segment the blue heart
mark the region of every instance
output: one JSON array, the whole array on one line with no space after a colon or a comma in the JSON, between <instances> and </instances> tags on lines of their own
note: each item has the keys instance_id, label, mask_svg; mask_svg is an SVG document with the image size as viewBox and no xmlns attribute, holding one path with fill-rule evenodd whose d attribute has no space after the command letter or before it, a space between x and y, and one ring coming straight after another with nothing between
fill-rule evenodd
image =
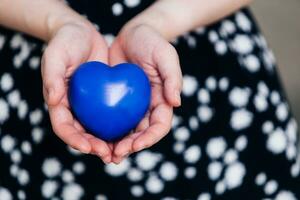
<instances>
[{"instance_id":1,"label":"blue heart","mask_svg":"<svg viewBox=\"0 0 300 200\"><path fill-rule=\"evenodd\" d=\"M75 116L85 129L100 138L106 141L115 141L127 135L132 129L136 127L147 111L149 107L151 95L151 89L149 80L143 70L138 65L127 63L120 64L112 67L100 62L93 61L84 63L78 67L71 77L69 84L68 97L71 108Z\"/></svg>"}]
</instances>

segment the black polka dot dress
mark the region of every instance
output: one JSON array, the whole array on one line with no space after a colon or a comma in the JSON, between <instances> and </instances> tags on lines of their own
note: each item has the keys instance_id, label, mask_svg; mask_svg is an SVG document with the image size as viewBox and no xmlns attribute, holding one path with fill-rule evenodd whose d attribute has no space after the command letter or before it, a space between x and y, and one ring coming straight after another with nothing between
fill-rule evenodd
<instances>
[{"instance_id":1,"label":"black polka dot dress","mask_svg":"<svg viewBox=\"0 0 300 200\"><path fill-rule=\"evenodd\" d=\"M0 28L0 200L26 199L30 200L49 199L77 200L81 199L94 200L130 200L134 199L157 200L295 200L300 199L300 159L297 148L298 138L298 127L277 73L275 58L250 13L246 8L212 25L198 28L176 39L173 43L177 50L180 58L183 76L182 106L175 110L171 131L164 139L154 146L131 156L118 165L111 164L105 165L95 156L82 154L66 146L52 131L46 107L42 95L42 83L40 73L40 60L44 44L38 40L18 32ZM85 16L93 23L110 43L120 29L126 22L154 2L150 0L119 0L101 1L91 0L89 1L69 1L69 6Z\"/></svg>"}]
</instances>

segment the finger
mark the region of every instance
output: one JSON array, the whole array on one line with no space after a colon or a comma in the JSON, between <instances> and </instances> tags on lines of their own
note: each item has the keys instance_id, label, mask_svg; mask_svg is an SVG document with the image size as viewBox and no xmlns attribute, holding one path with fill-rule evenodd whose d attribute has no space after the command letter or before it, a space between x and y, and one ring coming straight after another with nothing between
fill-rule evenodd
<instances>
[{"instance_id":1,"label":"finger","mask_svg":"<svg viewBox=\"0 0 300 200\"><path fill-rule=\"evenodd\" d=\"M146 115L140 122L135 129L135 132L139 132L143 130L144 130L149 127L149 118L150 114L148 112Z\"/></svg>"},{"instance_id":2,"label":"finger","mask_svg":"<svg viewBox=\"0 0 300 200\"><path fill-rule=\"evenodd\" d=\"M158 68L160 74L164 82L164 95L169 104L176 107L181 105L179 104L181 104L180 94L182 86L182 76L178 55L175 49L171 44L167 43L165 47L163 47L158 50L154 52L154 59Z\"/></svg>"},{"instance_id":3,"label":"finger","mask_svg":"<svg viewBox=\"0 0 300 200\"><path fill-rule=\"evenodd\" d=\"M76 120L75 119L73 124L76 129L80 132L83 133L81 132L85 132L85 130L81 124Z\"/></svg>"},{"instance_id":4,"label":"finger","mask_svg":"<svg viewBox=\"0 0 300 200\"><path fill-rule=\"evenodd\" d=\"M64 79L65 69L66 67L63 61L64 59L59 53L50 49L46 50L43 56L42 61L42 66L41 70L43 82L43 89L45 101L46 101L48 105L53 106L58 104L63 96L65 91L65 86Z\"/></svg>"},{"instance_id":5,"label":"finger","mask_svg":"<svg viewBox=\"0 0 300 200\"><path fill-rule=\"evenodd\" d=\"M164 137L169 131L171 127L171 124L173 112L172 107L166 104L159 104L152 112L150 118L150 126L145 130L143 134L142 134L133 141L133 151L136 152L149 147L156 143Z\"/></svg>"},{"instance_id":6,"label":"finger","mask_svg":"<svg viewBox=\"0 0 300 200\"><path fill-rule=\"evenodd\" d=\"M133 152L133 150L132 145L134 140L142 134L142 130L141 132L135 132L130 134L117 143L116 142L113 154L113 158L112 161L117 164L119 163L126 157L131 153Z\"/></svg>"},{"instance_id":7,"label":"finger","mask_svg":"<svg viewBox=\"0 0 300 200\"><path fill-rule=\"evenodd\" d=\"M109 53L109 64L112 66L117 65L117 64L125 62L127 60L126 55L125 55L123 50L122 49L118 38L117 37L110 48Z\"/></svg>"},{"instance_id":8,"label":"finger","mask_svg":"<svg viewBox=\"0 0 300 200\"><path fill-rule=\"evenodd\" d=\"M91 52L91 54L88 59L88 61L99 61L103 63L108 63L108 46L106 42L102 36L101 37L100 33L97 33L96 37L97 39L92 43L94 44L93 48Z\"/></svg>"},{"instance_id":9,"label":"finger","mask_svg":"<svg viewBox=\"0 0 300 200\"><path fill-rule=\"evenodd\" d=\"M91 153L96 155L102 159L106 164L111 162L111 151L107 143L102 140L101 140L90 134L86 133L84 133L84 137L89 141L92 147Z\"/></svg>"},{"instance_id":10,"label":"finger","mask_svg":"<svg viewBox=\"0 0 300 200\"><path fill-rule=\"evenodd\" d=\"M72 114L70 112L65 106L61 105L56 105L58 106L53 106L49 107L49 114L53 129L57 136L61 139L67 144L76 149L84 153L90 153L91 149L91 146L88 140L80 134L80 132L74 127Z\"/></svg>"}]
</instances>

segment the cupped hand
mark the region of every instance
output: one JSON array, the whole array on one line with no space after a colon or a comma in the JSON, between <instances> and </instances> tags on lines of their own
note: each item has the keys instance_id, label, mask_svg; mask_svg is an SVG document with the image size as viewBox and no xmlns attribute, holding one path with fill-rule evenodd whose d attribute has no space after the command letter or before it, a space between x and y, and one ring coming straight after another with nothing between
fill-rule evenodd
<instances>
[{"instance_id":1,"label":"cupped hand","mask_svg":"<svg viewBox=\"0 0 300 200\"><path fill-rule=\"evenodd\" d=\"M166 135L170 131L173 112L173 108L181 105L180 95L182 84L182 76L178 56L174 47L157 32L149 26L145 25L137 25L139 26L128 27L124 27L114 41L109 51L109 61L110 65L113 65L124 62L130 62L135 63L142 67L146 74L147 74L151 84L151 104L148 112L133 132L121 140L114 144L114 148L113 152L112 161L118 164L125 157L131 153L136 152L151 146L156 143Z\"/></svg>"},{"instance_id":2,"label":"cupped hand","mask_svg":"<svg viewBox=\"0 0 300 200\"><path fill-rule=\"evenodd\" d=\"M102 158L103 161L107 163L111 161L112 155L112 145L101 140L86 132L84 129L74 117L71 113L67 97L68 81L75 69L83 62L98 60L105 63L107 62L108 54L108 47L102 36L101 36L91 24L85 22L83 23L68 23L59 28L52 36L44 52L42 60L42 67L43 91L44 97L49 109L50 118L53 129L57 136L70 146L84 153L89 153L94 154Z\"/></svg>"}]
</instances>

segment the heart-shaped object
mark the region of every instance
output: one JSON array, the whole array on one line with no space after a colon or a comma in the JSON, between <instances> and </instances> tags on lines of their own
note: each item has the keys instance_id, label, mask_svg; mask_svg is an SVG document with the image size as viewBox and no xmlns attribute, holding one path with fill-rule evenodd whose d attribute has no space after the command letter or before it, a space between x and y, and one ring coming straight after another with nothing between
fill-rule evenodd
<instances>
[{"instance_id":1,"label":"heart-shaped object","mask_svg":"<svg viewBox=\"0 0 300 200\"><path fill-rule=\"evenodd\" d=\"M122 138L135 128L142 118L143 118L149 107L151 95L151 89L149 80L142 68L137 65L129 63L124 63L111 67L103 63L94 61L81 64L73 74L69 83L68 97L71 108L75 116L85 129L93 134L97 137L107 141L115 141Z\"/></svg>"}]
</instances>

